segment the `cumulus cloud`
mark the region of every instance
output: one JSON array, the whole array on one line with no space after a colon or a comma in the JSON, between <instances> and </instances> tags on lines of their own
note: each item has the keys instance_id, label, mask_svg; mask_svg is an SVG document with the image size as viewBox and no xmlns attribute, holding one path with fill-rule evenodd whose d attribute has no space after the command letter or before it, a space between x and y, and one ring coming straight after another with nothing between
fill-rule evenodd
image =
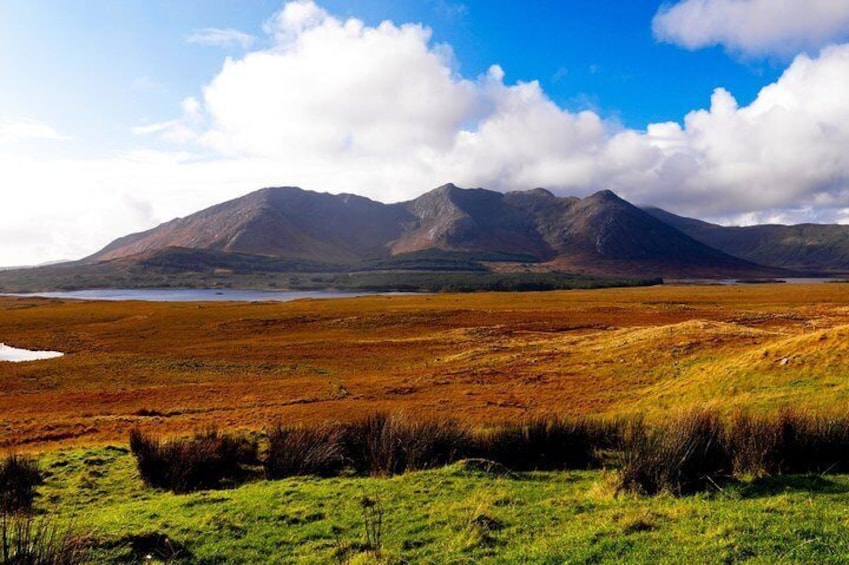
<instances>
[{"instance_id":1,"label":"cumulus cloud","mask_svg":"<svg viewBox=\"0 0 849 565\"><path fill-rule=\"evenodd\" d=\"M232 28L223 29L217 28L205 28L196 31L187 36L185 40L189 43L214 46L226 48L235 47L246 49L250 47L254 41L254 37L248 34Z\"/></svg>"},{"instance_id":2,"label":"cumulus cloud","mask_svg":"<svg viewBox=\"0 0 849 565\"><path fill-rule=\"evenodd\" d=\"M792 56L804 50L817 51L825 45L849 39L849 2L841 0L684 0L676 4L663 6L653 20L653 32L658 39L692 49L720 45L731 51L750 56L774 55Z\"/></svg>"},{"instance_id":3,"label":"cumulus cloud","mask_svg":"<svg viewBox=\"0 0 849 565\"><path fill-rule=\"evenodd\" d=\"M706 215L719 215L810 206L817 211L849 206L849 93L849 45L827 48L818 58L799 55L778 80L764 88L750 106L740 107L730 92L720 88L713 93L710 109L691 112L685 118L683 127L676 123L649 125L645 141L661 150L660 158L640 190L643 199L650 198Z\"/></svg>"}]
</instances>

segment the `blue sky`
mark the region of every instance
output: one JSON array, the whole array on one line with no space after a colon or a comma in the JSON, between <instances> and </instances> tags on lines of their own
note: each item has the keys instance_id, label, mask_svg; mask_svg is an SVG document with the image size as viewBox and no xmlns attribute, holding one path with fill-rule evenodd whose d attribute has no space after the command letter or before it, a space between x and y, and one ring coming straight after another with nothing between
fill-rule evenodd
<instances>
[{"instance_id":1,"label":"blue sky","mask_svg":"<svg viewBox=\"0 0 849 565\"><path fill-rule=\"evenodd\" d=\"M386 1L89 0L85 2L0 0L0 189L6 205L0 208L0 264L24 264L82 256L120 236L267 185L296 185L328 192L354 192L388 202L411 198L445 181L506 191L544 186L560 194L581 196L609 187L632 201L727 223L821 221L849 221L849 58L849 3L827 0L680 0L676 2L593 0L524 3L471 0Z\"/></svg>"},{"instance_id":2,"label":"blue sky","mask_svg":"<svg viewBox=\"0 0 849 565\"><path fill-rule=\"evenodd\" d=\"M433 42L451 44L464 76L478 76L497 63L505 70L507 81L538 80L555 103L572 110L593 109L638 130L653 122L682 119L689 110L707 106L712 90L720 85L732 91L742 104L752 101L760 88L774 80L784 68L779 62L729 57L720 46L693 52L654 40L650 23L662 2L641 0L575 0L560 2L534 2L517 9L516 2L427 0L404 2L383 0L329 1L320 4L332 14L359 18L374 26L387 19L397 23L421 22L433 29ZM220 69L224 55L240 56L241 48L223 49L185 41L194 32L205 28L236 29L261 37L263 24L283 3L275 1L195 0L150 1L128 0L89 0L82 2L31 0L24 2L0 1L0 71L4 77L0 100L3 113L47 123L84 138L79 140L91 151L130 147L139 142L130 135L131 126L170 119L183 98L195 95Z\"/></svg>"}]
</instances>

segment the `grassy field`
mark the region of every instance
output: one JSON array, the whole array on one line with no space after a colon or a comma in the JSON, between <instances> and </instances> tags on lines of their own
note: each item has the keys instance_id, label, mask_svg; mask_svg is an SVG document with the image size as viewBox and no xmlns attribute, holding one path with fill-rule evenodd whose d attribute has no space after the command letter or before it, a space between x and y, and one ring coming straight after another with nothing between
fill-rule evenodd
<instances>
[{"instance_id":1,"label":"grassy field","mask_svg":"<svg viewBox=\"0 0 849 565\"><path fill-rule=\"evenodd\" d=\"M849 557L849 476L793 475L768 478L743 477L693 496L639 496L616 491L615 463L606 470L487 474L460 464L388 478L363 477L254 479L236 488L179 495L144 487L127 446L129 431L135 427L155 436L184 435L210 426L259 434L277 423L347 421L381 409L426 417L451 417L477 429L541 415L620 417L643 413L649 421L694 406L709 406L726 415L737 408L773 413L784 406L819 414L844 413L849 401L849 284L785 285L725 287L678 286L541 293L449 294L230 304L80 302L29 298L0 298L0 340L16 347L65 351L65 357L33 363L0 364L0 448L36 453L47 482L38 488L37 512L90 536L98 563L696 563L845 563ZM367 535L378 507L384 509L378 552L367 550Z\"/></svg>"},{"instance_id":2,"label":"grassy field","mask_svg":"<svg viewBox=\"0 0 849 565\"><path fill-rule=\"evenodd\" d=\"M849 382L845 378L849 339L849 284L795 285L784 284L729 287L660 287L541 293L497 293L370 297L340 300L223 304L61 301L32 298L0 298L0 340L16 347L65 351L62 358L34 363L0 365L0 446L39 450L67 444L100 444L124 440L135 425L156 433L181 433L214 424L226 429L258 429L280 421L346 420L377 409L401 410L429 416L450 416L476 423L490 423L542 414L660 414L689 405L715 404L725 411L741 405L772 409L785 405L822 410L844 410L849 402Z\"/></svg>"},{"instance_id":3,"label":"grassy field","mask_svg":"<svg viewBox=\"0 0 849 565\"><path fill-rule=\"evenodd\" d=\"M574 471L499 475L470 470L461 463L442 469L411 473L388 479L349 477L325 479L303 478L253 482L236 489L177 495L146 489L138 479L132 458L123 448L88 448L50 453L41 462L49 476L37 504L40 509L90 535L98 547L95 562L147 563L433 563L511 563L534 564L589 563L845 563L849 555L849 477L792 476L741 482L710 493L684 497L615 495L608 472ZM364 496L382 506L384 513L379 553L366 551L366 522L361 503Z\"/></svg>"}]
</instances>

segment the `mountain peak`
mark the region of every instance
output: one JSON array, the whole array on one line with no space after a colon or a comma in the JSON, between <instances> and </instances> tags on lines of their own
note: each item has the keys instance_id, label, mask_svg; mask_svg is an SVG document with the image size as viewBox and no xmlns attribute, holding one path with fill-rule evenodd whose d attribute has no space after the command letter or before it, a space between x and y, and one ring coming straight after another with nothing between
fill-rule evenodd
<instances>
[{"instance_id":1,"label":"mountain peak","mask_svg":"<svg viewBox=\"0 0 849 565\"><path fill-rule=\"evenodd\" d=\"M604 202L626 203L627 201L624 200L612 191L608 189L604 189L596 192L590 196L585 199L586 200Z\"/></svg>"}]
</instances>

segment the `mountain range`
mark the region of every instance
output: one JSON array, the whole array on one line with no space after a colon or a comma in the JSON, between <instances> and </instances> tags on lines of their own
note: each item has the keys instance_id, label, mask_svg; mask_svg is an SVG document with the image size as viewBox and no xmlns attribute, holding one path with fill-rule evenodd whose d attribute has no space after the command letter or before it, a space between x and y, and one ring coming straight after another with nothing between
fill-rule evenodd
<instances>
[{"instance_id":1,"label":"mountain range","mask_svg":"<svg viewBox=\"0 0 849 565\"><path fill-rule=\"evenodd\" d=\"M849 273L849 226L819 225L726 227L672 214L658 208L639 208L605 189L585 198L559 197L544 189L503 193L480 188L464 189L448 183L407 202L384 204L357 195L320 193L293 187L265 188L147 230L121 237L87 258L50 272L72 273L79 278L87 269L123 267L137 269L165 268L173 272L228 270L314 272L427 269L438 271L447 265L452 269L580 273L585 275L681 278L762 278Z\"/></svg>"}]
</instances>

